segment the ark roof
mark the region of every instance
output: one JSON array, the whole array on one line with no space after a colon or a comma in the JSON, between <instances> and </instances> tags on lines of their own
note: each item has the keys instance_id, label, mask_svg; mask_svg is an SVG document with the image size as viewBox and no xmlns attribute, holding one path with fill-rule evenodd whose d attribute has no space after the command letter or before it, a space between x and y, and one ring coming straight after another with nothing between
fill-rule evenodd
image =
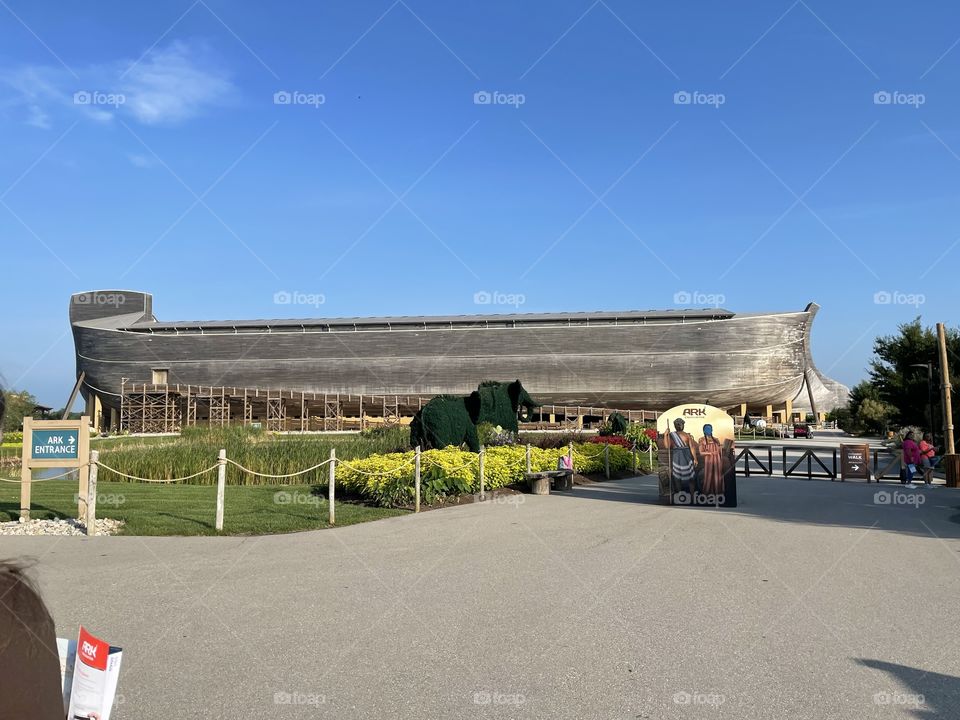
<instances>
[{"instance_id":1,"label":"ark roof","mask_svg":"<svg viewBox=\"0 0 960 720\"><path fill-rule=\"evenodd\" d=\"M281 319L194 321L155 322L151 321L132 323L126 329L143 331L200 329L257 328L350 327L377 329L476 325L490 327L528 325L588 325L592 323L603 324L635 324L649 321L722 320L733 318L736 313L720 308L696 309L538 313L519 313L431 316L406 316Z\"/></svg>"}]
</instances>

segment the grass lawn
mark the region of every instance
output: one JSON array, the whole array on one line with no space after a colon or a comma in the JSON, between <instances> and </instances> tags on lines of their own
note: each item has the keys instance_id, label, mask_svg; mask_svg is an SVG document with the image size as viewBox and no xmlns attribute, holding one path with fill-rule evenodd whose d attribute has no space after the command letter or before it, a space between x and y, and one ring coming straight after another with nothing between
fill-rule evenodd
<instances>
[{"instance_id":1,"label":"grass lawn","mask_svg":"<svg viewBox=\"0 0 960 720\"><path fill-rule=\"evenodd\" d=\"M225 486L224 530L220 534L214 529L217 487L209 485L170 485L117 482L99 482L97 517L125 520L123 535L171 535L272 534L328 527L328 506L325 498L310 495L310 485L293 485ZM77 484L69 479L33 483L32 488L31 517L38 519L75 516ZM336 507L337 525L346 525L404 514L408 511L373 507L338 501ZM19 519L19 484L0 483L0 522Z\"/></svg>"}]
</instances>

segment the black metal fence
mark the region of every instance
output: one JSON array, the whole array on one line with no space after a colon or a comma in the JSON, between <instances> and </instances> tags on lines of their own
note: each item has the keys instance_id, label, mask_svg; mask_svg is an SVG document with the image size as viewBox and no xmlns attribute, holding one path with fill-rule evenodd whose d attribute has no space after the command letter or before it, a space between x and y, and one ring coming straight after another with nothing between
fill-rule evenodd
<instances>
[{"instance_id":1,"label":"black metal fence","mask_svg":"<svg viewBox=\"0 0 960 720\"><path fill-rule=\"evenodd\" d=\"M785 446L780 447L768 446L742 446L736 457L737 469L743 477L781 475L785 477L799 477L807 479L828 479L833 481L841 478L839 447ZM900 451L873 449L871 472L866 482L888 480L899 480L902 463L902 456Z\"/></svg>"}]
</instances>

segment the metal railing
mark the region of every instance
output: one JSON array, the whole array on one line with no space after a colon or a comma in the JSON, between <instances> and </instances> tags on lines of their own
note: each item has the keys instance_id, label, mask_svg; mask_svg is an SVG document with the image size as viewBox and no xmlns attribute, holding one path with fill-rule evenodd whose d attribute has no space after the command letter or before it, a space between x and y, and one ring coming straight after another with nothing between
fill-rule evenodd
<instances>
[{"instance_id":1,"label":"metal railing","mask_svg":"<svg viewBox=\"0 0 960 720\"><path fill-rule=\"evenodd\" d=\"M773 469L773 446L768 446L764 448L758 448L743 447L737 456L735 461L735 465L743 458L743 475L750 478L751 474L760 475L771 476ZM766 449L767 460L765 465L752 450L761 450ZM752 471L750 465L751 459L760 469Z\"/></svg>"},{"instance_id":2,"label":"metal railing","mask_svg":"<svg viewBox=\"0 0 960 720\"><path fill-rule=\"evenodd\" d=\"M809 480L816 478L833 480L837 479L839 472L838 456L839 448L809 448L803 449L799 458L788 467L788 448L783 446L782 451L783 473L784 477L804 476ZM822 452L830 451L831 467L828 467L817 453L818 449ZM806 471L797 469L806 460ZM819 466L820 470L813 470L814 463Z\"/></svg>"}]
</instances>

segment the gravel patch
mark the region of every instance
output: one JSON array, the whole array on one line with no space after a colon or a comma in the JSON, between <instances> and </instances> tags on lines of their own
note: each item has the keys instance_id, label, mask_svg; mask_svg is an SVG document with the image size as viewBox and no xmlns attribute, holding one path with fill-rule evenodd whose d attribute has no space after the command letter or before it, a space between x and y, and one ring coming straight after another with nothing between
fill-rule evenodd
<instances>
[{"instance_id":1,"label":"gravel patch","mask_svg":"<svg viewBox=\"0 0 960 720\"><path fill-rule=\"evenodd\" d=\"M45 535L78 536L86 535L86 524L70 517L69 519L34 519L27 521L16 521L0 523L0 535ZM97 535L114 535L125 525L123 521L111 519L97 519L96 524Z\"/></svg>"}]
</instances>

